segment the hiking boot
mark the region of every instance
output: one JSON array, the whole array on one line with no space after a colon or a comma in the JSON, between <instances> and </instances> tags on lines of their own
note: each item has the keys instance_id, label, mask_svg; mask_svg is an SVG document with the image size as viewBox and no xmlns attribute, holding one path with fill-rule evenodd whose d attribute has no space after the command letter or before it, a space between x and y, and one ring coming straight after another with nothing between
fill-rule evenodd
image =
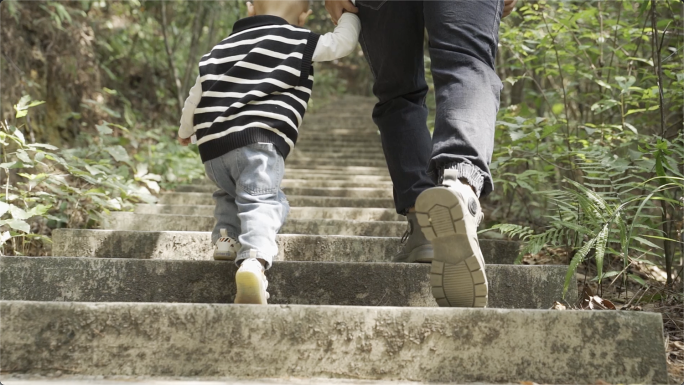
<instances>
[{"instance_id":1,"label":"hiking boot","mask_svg":"<svg viewBox=\"0 0 684 385\"><path fill-rule=\"evenodd\" d=\"M403 245L402 249L393 259L394 262L410 263L414 263L418 262L423 263L428 263L432 261L433 257L433 248L429 240L426 239L417 222L415 213L408 213L407 216L408 228L402 237L401 242Z\"/></svg>"},{"instance_id":2,"label":"hiking boot","mask_svg":"<svg viewBox=\"0 0 684 385\"><path fill-rule=\"evenodd\" d=\"M242 262L235 276L237 291L235 299L236 304L266 304L270 294L266 290L269 285L264 273L264 267L258 259L254 258L248 258Z\"/></svg>"},{"instance_id":3,"label":"hiking boot","mask_svg":"<svg viewBox=\"0 0 684 385\"><path fill-rule=\"evenodd\" d=\"M216 260L224 260L235 261L237 254L241 248L241 244L236 240L230 237L228 237L226 229L220 229L221 238L218 239L215 245L213 258Z\"/></svg>"},{"instance_id":4,"label":"hiking boot","mask_svg":"<svg viewBox=\"0 0 684 385\"><path fill-rule=\"evenodd\" d=\"M483 216L477 196L469 185L445 173L445 179L442 186L427 189L420 194L416 202L416 219L425 237L433 243L434 255L432 262L430 281L433 295L441 307L486 307L488 296L488 285L485 273L485 266L477 236L477 228Z\"/></svg>"}]
</instances>

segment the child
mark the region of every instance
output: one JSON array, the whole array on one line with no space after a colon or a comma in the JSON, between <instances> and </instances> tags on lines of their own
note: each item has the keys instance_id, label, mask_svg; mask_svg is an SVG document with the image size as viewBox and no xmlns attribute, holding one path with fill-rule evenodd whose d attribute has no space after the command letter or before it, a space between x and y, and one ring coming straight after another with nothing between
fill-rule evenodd
<instances>
[{"instance_id":1,"label":"child","mask_svg":"<svg viewBox=\"0 0 684 385\"><path fill-rule=\"evenodd\" d=\"M249 17L236 21L231 34L202 58L199 64L199 76L184 105L179 132L179 143L187 146L194 135L208 177L220 188L214 193L216 225L212 234L212 241L215 246L214 259L235 260L239 268L236 274L237 293L234 303L266 304L268 297L265 270L269 269L277 253L276 234L284 223L289 211L289 205L280 187L284 172L284 160L294 147L313 84L312 61L328 61L346 56L356 47L361 24L356 14L344 13L333 33L320 36L302 27L311 13L308 0L256 0L247 4Z\"/></svg>"}]
</instances>

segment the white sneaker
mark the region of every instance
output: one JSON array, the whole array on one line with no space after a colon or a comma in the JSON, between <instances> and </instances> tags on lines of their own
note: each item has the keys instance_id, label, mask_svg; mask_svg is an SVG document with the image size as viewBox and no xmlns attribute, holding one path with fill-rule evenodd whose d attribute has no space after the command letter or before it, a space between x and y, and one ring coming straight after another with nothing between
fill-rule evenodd
<instances>
[{"instance_id":1,"label":"white sneaker","mask_svg":"<svg viewBox=\"0 0 684 385\"><path fill-rule=\"evenodd\" d=\"M270 294L266 290L268 286L268 282L265 276L263 265L255 258L250 258L243 261L238 270L235 277L237 290L235 301L236 304L266 304Z\"/></svg>"},{"instance_id":2,"label":"white sneaker","mask_svg":"<svg viewBox=\"0 0 684 385\"><path fill-rule=\"evenodd\" d=\"M431 283L433 295L440 306L451 307L486 307L488 298L488 284L484 269L485 265L477 237L477 227L483 217L477 196L469 185L458 180L445 181L446 186L435 187L423 191L417 199L415 208L417 221L426 238L432 242L434 253L431 269Z\"/></svg>"},{"instance_id":3,"label":"white sneaker","mask_svg":"<svg viewBox=\"0 0 684 385\"><path fill-rule=\"evenodd\" d=\"M237 254L241 248L241 243L236 240L232 238L228 237L226 229L220 229L221 238L218 239L215 245L214 252L214 256L213 256L215 260L224 260L235 261Z\"/></svg>"}]
</instances>

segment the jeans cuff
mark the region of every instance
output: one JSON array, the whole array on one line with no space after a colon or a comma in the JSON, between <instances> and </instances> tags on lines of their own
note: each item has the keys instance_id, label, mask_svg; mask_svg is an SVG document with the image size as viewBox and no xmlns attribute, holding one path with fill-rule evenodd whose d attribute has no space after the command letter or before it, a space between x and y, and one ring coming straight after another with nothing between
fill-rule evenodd
<instances>
[{"instance_id":1,"label":"jeans cuff","mask_svg":"<svg viewBox=\"0 0 684 385\"><path fill-rule=\"evenodd\" d=\"M235 262L238 267L244 260L251 258L255 258L260 259L266 262L265 270L269 270L272 265L272 262L274 258L273 256L266 256L262 253L256 251L255 256L250 252L253 250L241 250L238 254L236 258Z\"/></svg>"},{"instance_id":2,"label":"jeans cuff","mask_svg":"<svg viewBox=\"0 0 684 385\"><path fill-rule=\"evenodd\" d=\"M444 179L444 170L454 170L456 173L449 173L457 179L465 179L468 183L475 191L478 198L479 198L484 186L485 177L482 172L477 166L464 162L460 162L458 163L453 163L445 165L442 169L441 175L442 175L440 183L443 183Z\"/></svg>"}]
</instances>

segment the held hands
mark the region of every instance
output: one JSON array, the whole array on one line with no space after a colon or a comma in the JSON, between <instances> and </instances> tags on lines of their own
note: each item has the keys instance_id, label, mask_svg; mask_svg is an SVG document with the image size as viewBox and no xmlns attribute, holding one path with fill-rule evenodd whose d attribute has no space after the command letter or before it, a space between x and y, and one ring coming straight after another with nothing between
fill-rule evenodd
<instances>
[{"instance_id":1,"label":"held hands","mask_svg":"<svg viewBox=\"0 0 684 385\"><path fill-rule=\"evenodd\" d=\"M184 146L188 146L191 142L191 138L183 138L179 136L178 137L178 141L180 145Z\"/></svg>"},{"instance_id":2,"label":"held hands","mask_svg":"<svg viewBox=\"0 0 684 385\"><path fill-rule=\"evenodd\" d=\"M339 20L343 13L343 12L358 13L358 8L349 0L325 0L325 7L328 12L329 13L334 24L337 25Z\"/></svg>"},{"instance_id":3,"label":"held hands","mask_svg":"<svg viewBox=\"0 0 684 385\"><path fill-rule=\"evenodd\" d=\"M502 17L505 17L509 15L514 9L517 2L517 0L504 0L504 6L503 13Z\"/></svg>"},{"instance_id":4,"label":"held hands","mask_svg":"<svg viewBox=\"0 0 684 385\"><path fill-rule=\"evenodd\" d=\"M325 7L328 12L329 13L334 24L337 25L339 19L344 12L358 13L358 8L352 4L351 0L325 0ZM502 17L507 17L514 10L517 0L504 0L504 6L503 13Z\"/></svg>"}]
</instances>

